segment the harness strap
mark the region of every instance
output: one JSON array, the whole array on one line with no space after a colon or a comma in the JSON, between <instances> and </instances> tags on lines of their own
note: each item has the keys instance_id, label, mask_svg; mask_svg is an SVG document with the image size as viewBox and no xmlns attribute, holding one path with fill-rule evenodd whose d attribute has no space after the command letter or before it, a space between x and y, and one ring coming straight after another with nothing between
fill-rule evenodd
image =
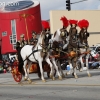
<instances>
[{"instance_id":1,"label":"harness strap","mask_svg":"<svg viewBox=\"0 0 100 100\"><path fill-rule=\"evenodd\" d=\"M38 63L38 61L35 57L34 53L35 53L32 47L33 56L34 58ZM37 50L35 51L38 51L38 47Z\"/></svg>"}]
</instances>

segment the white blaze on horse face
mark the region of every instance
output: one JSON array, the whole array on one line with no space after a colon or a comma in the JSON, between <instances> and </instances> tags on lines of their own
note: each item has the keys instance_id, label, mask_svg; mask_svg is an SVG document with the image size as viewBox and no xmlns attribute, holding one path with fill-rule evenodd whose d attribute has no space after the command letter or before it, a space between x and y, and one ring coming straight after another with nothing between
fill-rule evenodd
<instances>
[{"instance_id":1,"label":"white blaze on horse face","mask_svg":"<svg viewBox=\"0 0 100 100\"><path fill-rule=\"evenodd\" d=\"M49 28L48 30L47 28L46 33L49 34L50 32Z\"/></svg>"},{"instance_id":2,"label":"white blaze on horse face","mask_svg":"<svg viewBox=\"0 0 100 100\"><path fill-rule=\"evenodd\" d=\"M85 31L85 36L87 34Z\"/></svg>"},{"instance_id":3,"label":"white blaze on horse face","mask_svg":"<svg viewBox=\"0 0 100 100\"><path fill-rule=\"evenodd\" d=\"M72 28L76 27L75 26L75 24L72 24Z\"/></svg>"},{"instance_id":4,"label":"white blaze on horse face","mask_svg":"<svg viewBox=\"0 0 100 100\"><path fill-rule=\"evenodd\" d=\"M47 39L49 35L50 34L46 34Z\"/></svg>"}]
</instances>

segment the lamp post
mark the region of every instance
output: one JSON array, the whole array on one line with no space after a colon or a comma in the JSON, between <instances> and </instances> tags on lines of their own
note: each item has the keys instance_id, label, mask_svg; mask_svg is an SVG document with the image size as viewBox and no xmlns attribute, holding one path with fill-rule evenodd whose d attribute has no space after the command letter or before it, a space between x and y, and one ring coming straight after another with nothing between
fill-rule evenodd
<instances>
[{"instance_id":1,"label":"lamp post","mask_svg":"<svg viewBox=\"0 0 100 100\"><path fill-rule=\"evenodd\" d=\"M24 18L25 22L26 31L28 40L28 44L29 42L29 36L27 24L26 18L30 15L28 14L27 14L23 13L25 14L20 14L20 17L23 18Z\"/></svg>"}]
</instances>

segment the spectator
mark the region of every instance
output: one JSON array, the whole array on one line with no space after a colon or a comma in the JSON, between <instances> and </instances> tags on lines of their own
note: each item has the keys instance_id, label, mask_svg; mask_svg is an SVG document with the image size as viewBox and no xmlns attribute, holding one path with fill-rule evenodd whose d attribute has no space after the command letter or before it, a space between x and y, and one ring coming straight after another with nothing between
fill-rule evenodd
<instances>
[{"instance_id":1,"label":"spectator","mask_svg":"<svg viewBox=\"0 0 100 100\"><path fill-rule=\"evenodd\" d=\"M99 62L96 58L95 61L96 62L93 62L91 66L93 69L98 68L100 68L100 60Z\"/></svg>"},{"instance_id":2,"label":"spectator","mask_svg":"<svg viewBox=\"0 0 100 100\"><path fill-rule=\"evenodd\" d=\"M13 64L14 60L13 56L10 61L10 64Z\"/></svg>"},{"instance_id":3,"label":"spectator","mask_svg":"<svg viewBox=\"0 0 100 100\"><path fill-rule=\"evenodd\" d=\"M91 54L88 60L89 68L90 70L91 68L91 66L94 62L94 58Z\"/></svg>"}]
</instances>

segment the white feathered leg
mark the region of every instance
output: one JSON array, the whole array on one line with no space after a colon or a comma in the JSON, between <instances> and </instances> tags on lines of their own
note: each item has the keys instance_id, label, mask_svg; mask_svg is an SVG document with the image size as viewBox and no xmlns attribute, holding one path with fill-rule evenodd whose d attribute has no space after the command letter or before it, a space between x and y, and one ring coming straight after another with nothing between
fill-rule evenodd
<instances>
[{"instance_id":1,"label":"white feathered leg","mask_svg":"<svg viewBox=\"0 0 100 100\"><path fill-rule=\"evenodd\" d=\"M48 64L49 64L51 69L50 74L50 79L51 77L54 81L55 80L54 75L54 68L52 63L51 63L49 58L47 58L45 59Z\"/></svg>"},{"instance_id":2,"label":"white feathered leg","mask_svg":"<svg viewBox=\"0 0 100 100\"><path fill-rule=\"evenodd\" d=\"M26 66L27 64L27 60L25 60L24 63L23 67L24 69L25 75L24 80L26 81L28 78L27 70Z\"/></svg>"},{"instance_id":3,"label":"white feathered leg","mask_svg":"<svg viewBox=\"0 0 100 100\"><path fill-rule=\"evenodd\" d=\"M84 56L82 55L80 56L81 68L78 70L82 72L83 70L84 65L82 57Z\"/></svg>"},{"instance_id":4,"label":"white feathered leg","mask_svg":"<svg viewBox=\"0 0 100 100\"><path fill-rule=\"evenodd\" d=\"M28 62L27 73L27 78L29 79L27 79L29 82L30 84L32 81L29 76L29 70L32 64L32 62Z\"/></svg>"},{"instance_id":5,"label":"white feathered leg","mask_svg":"<svg viewBox=\"0 0 100 100\"><path fill-rule=\"evenodd\" d=\"M43 64L42 66L42 60L38 62L39 64L41 74L41 78L43 82L47 82L46 81L44 78L43 66L42 68Z\"/></svg>"},{"instance_id":6,"label":"white feathered leg","mask_svg":"<svg viewBox=\"0 0 100 100\"><path fill-rule=\"evenodd\" d=\"M62 75L61 77L59 70L58 71L58 67L55 61L55 58L53 58L51 59L54 66L56 70L60 80L61 78L62 80Z\"/></svg>"},{"instance_id":7,"label":"white feathered leg","mask_svg":"<svg viewBox=\"0 0 100 100\"><path fill-rule=\"evenodd\" d=\"M58 66L60 71L63 78L65 78L65 74L64 74L62 69L61 68L60 61L58 59L56 62Z\"/></svg>"},{"instance_id":8,"label":"white feathered leg","mask_svg":"<svg viewBox=\"0 0 100 100\"><path fill-rule=\"evenodd\" d=\"M90 78L91 76L91 75L89 71L89 65L88 67L89 63L88 65L89 54L87 54L86 59L86 63L87 73Z\"/></svg>"}]
</instances>

